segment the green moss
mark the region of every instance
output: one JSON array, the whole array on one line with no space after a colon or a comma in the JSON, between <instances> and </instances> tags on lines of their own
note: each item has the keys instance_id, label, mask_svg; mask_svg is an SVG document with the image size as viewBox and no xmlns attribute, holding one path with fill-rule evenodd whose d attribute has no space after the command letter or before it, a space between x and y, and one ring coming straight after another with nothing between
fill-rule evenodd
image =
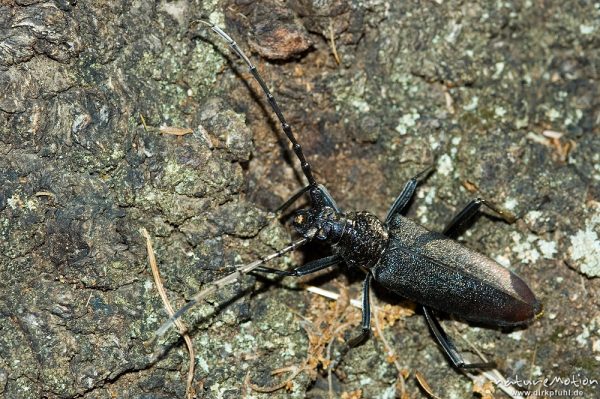
<instances>
[{"instance_id":1,"label":"green moss","mask_svg":"<svg viewBox=\"0 0 600 399\"><path fill-rule=\"evenodd\" d=\"M557 325L552 333L548 338L550 341L556 344L560 343L560 342L564 341L565 338L563 334L566 330L566 326L561 325Z\"/></svg>"},{"instance_id":2,"label":"green moss","mask_svg":"<svg viewBox=\"0 0 600 399\"><path fill-rule=\"evenodd\" d=\"M580 368L585 371L585 373L588 377L593 378L597 377L598 365L598 360L594 356L581 355L574 359L573 368Z\"/></svg>"}]
</instances>

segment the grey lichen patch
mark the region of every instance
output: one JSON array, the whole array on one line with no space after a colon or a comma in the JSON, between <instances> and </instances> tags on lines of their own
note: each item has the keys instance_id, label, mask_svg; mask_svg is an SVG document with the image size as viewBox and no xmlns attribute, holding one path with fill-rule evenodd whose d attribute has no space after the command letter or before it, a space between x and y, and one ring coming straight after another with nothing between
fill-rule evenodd
<instances>
[{"instance_id":1,"label":"grey lichen patch","mask_svg":"<svg viewBox=\"0 0 600 399\"><path fill-rule=\"evenodd\" d=\"M420 117L419 113L413 109L411 112L403 114L399 119L398 124L394 129L401 135L405 134L416 126L416 122Z\"/></svg>"},{"instance_id":2,"label":"grey lichen patch","mask_svg":"<svg viewBox=\"0 0 600 399\"><path fill-rule=\"evenodd\" d=\"M188 48L182 41L172 38L169 43L164 43L165 46L152 52L144 52L140 58L133 75L141 77L148 76L159 84L159 87L151 86L146 90L159 90L161 94L170 99L168 102L164 101L153 103L154 98L148 98L148 102L152 107L150 112L145 112L146 116L151 123L158 119L163 123L174 124L180 124L179 115L190 95L186 87L180 84L184 74L183 65L187 59L186 55ZM139 83L145 85L144 81ZM123 70L119 73L125 73Z\"/></svg>"},{"instance_id":3,"label":"grey lichen patch","mask_svg":"<svg viewBox=\"0 0 600 399\"><path fill-rule=\"evenodd\" d=\"M275 376L270 373L274 370L291 365L301 366L307 354L308 340L304 330L300 327L298 318L290 310L289 306L290 300L294 298L294 292L288 293L268 293L260 296L257 304L253 310L254 314L252 323L245 326L244 332L253 336L252 346L244 348L244 351L251 351L258 356L251 360L251 366L249 372L252 382L260 386L273 386L285 378L285 374ZM307 373L300 373L288 393L283 391L273 393L277 397L304 397L304 386L308 381Z\"/></svg>"},{"instance_id":4,"label":"grey lichen patch","mask_svg":"<svg viewBox=\"0 0 600 399\"><path fill-rule=\"evenodd\" d=\"M223 68L225 64L225 60L223 54L228 47L217 44L213 40L209 40L210 36L205 27L201 28L202 25L198 25L197 28L202 30L202 37L206 39L209 43L215 43L220 52L211 46L207 46L206 40L199 40L191 51L189 63L186 76L186 80L189 82L190 90L195 94L205 95L212 92L217 81L218 74Z\"/></svg>"},{"instance_id":5,"label":"grey lichen patch","mask_svg":"<svg viewBox=\"0 0 600 399\"><path fill-rule=\"evenodd\" d=\"M145 190L141 193L142 197L139 202L140 206L147 207L155 206L162 210L165 219L161 221L177 225L181 225L187 220L196 216L208 207L209 200L203 197L199 198L195 196L182 195L177 193L167 192L159 190ZM165 228L171 230L173 227L163 226ZM159 226L155 226L160 230L163 229ZM159 219L156 223L160 223Z\"/></svg>"},{"instance_id":6,"label":"grey lichen patch","mask_svg":"<svg viewBox=\"0 0 600 399\"><path fill-rule=\"evenodd\" d=\"M2 391L7 394L13 392L19 395L18 397L31 398L38 397L42 387L37 386L34 382L28 379L27 376L36 371L35 362L35 358L36 354L34 348L27 346L20 345L26 338L23 331L15 329L7 318L3 318L0 322L2 332L0 340L0 347L2 350L2 356L0 359L0 366L3 372L7 377L10 376L12 381L5 380Z\"/></svg>"},{"instance_id":7,"label":"grey lichen patch","mask_svg":"<svg viewBox=\"0 0 600 399\"><path fill-rule=\"evenodd\" d=\"M554 242L545 240L536 235L531 234L527 234L526 237L521 237L520 233L514 232L510 235L514 243L511 249L515 252L519 261L525 264L537 263L543 259L555 259L557 252L557 244Z\"/></svg>"},{"instance_id":8,"label":"grey lichen patch","mask_svg":"<svg viewBox=\"0 0 600 399\"><path fill-rule=\"evenodd\" d=\"M574 264L581 272L589 277L600 277L600 203L596 202L589 202L588 216L585 220L583 229L579 230L574 234L569 237L571 245L569 249L569 255Z\"/></svg>"},{"instance_id":9,"label":"grey lichen patch","mask_svg":"<svg viewBox=\"0 0 600 399\"><path fill-rule=\"evenodd\" d=\"M440 174L441 174L445 176L450 176L452 173L454 169L452 157L448 154L444 154L438 159L437 170Z\"/></svg>"},{"instance_id":10,"label":"grey lichen patch","mask_svg":"<svg viewBox=\"0 0 600 399\"><path fill-rule=\"evenodd\" d=\"M231 156L232 160L241 161L248 161L252 147L252 134L246 125L244 116L227 109L224 101L221 98L213 97L206 100L203 105L203 110L200 115L200 119L203 128L205 128L209 135L209 141L213 136L216 140L210 143L212 147L225 149Z\"/></svg>"},{"instance_id":11,"label":"grey lichen patch","mask_svg":"<svg viewBox=\"0 0 600 399\"><path fill-rule=\"evenodd\" d=\"M336 86L331 87L334 91L332 94L334 95L337 103L335 109L339 112L343 106L351 105L357 111L362 114L369 112L371 108L364 98L365 96L365 89L367 76L359 72L346 81L339 80Z\"/></svg>"},{"instance_id":12,"label":"grey lichen patch","mask_svg":"<svg viewBox=\"0 0 600 399\"><path fill-rule=\"evenodd\" d=\"M146 151L152 156L147 160L156 170L150 184L143 186L139 192L135 193L135 202L140 206L147 209L158 205L173 223L179 224L196 215L208 206L208 197L220 203L239 190L242 183L242 173L240 165L230 160L246 159L251 150L251 142L247 128L243 127L236 113L225 113L221 121L231 127L231 135L241 138L230 146L215 150L193 134L179 138L151 132L145 144ZM238 133L241 128L244 133Z\"/></svg>"},{"instance_id":13,"label":"grey lichen patch","mask_svg":"<svg viewBox=\"0 0 600 399\"><path fill-rule=\"evenodd\" d=\"M257 235L266 222L266 213L252 204L240 201L241 202L232 202L219 207L216 213L207 219L216 224L223 233L240 237L252 237Z\"/></svg>"}]
</instances>

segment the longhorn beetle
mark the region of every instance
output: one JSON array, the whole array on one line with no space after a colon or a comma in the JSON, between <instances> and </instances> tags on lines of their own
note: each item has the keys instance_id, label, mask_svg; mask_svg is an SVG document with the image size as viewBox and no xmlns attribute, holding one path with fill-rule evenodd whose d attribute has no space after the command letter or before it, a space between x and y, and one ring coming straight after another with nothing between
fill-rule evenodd
<instances>
[{"instance_id":1,"label":"longhorn beetle","mask_svg":"<svg viewBox=\"0 0 600 399\"><path fill-rule=\"evenodd\" d=\"M224 40L245 63L265 94L285 133L309 183L281 206L280 210L287 208L306 192L310 198L310 207L297 211L293 220L293 227L302 238L291 243L285 248L260 260L236 267L235 272L217 281L198 293L159 328L155 335L162 336L173 323L195 304L251 271L276 274L283 276L304 276L343 262L350 268L361 268L366 274L362 291L362 331L348 342L346 349L361 344L370 335L370 311L369 288L373 280L388 289L421 305L426 320L434 336L454 366L461 369L484 368L495 367L495 362L466 363L435 317L435 311L456 315L466 320L493 326L510 327L528 324L541 314L542 306L526 283L518 276L491 259L459 244L454 238L483 205L502 216L508 218L502 211L483 199L478 198L471 201L458 213L441 233L430 231L402 215L414 194L419 180L424 172L410 179L391 206L383 222L367 211L342 213L325 187L317 182L299 144L275 99L252 63L230 36L210 22L202 21ZM279 270L263 266L268 261L314 240L322 241L330 245L333 255L309 262L290 271Z\"/></svg>"}]
</instances>

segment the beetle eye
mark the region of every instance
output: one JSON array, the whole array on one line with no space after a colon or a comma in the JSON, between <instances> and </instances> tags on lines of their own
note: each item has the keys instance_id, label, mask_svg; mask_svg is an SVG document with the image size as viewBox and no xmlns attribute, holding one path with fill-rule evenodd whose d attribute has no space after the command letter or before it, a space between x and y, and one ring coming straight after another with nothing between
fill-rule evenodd
<instances>
[{"instance_id":1,"label":"beetle eye","mask_svg":"<svg viewBox=\"0 0 600 399\"><path fill-rule=\"evenodd\" d=\"M309 210L299 210L296 214L293 220L293 226L296 230L299 233L305 237L312 237L317 233L317 228L313 227L314 219Z\"/></svg>"}]
</instances>

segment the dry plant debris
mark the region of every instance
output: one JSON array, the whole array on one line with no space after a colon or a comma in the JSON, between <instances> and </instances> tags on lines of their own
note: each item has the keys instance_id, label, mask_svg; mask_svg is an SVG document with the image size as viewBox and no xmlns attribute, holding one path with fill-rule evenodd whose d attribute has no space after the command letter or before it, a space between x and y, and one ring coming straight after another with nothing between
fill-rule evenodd
<instances>
[{"instance_id":1,"label":"dry plant debris","mask_svg":"<svg viewBox=\"0 0 600 399\"><path fill-rule=\"evenodd\" d=\"M140 231L146 241L146 245L149 263L151 267L152 273L157 289L162 300L166 311L171 318L175 312L169 301L162 283L150 236L148 232L144 227ZM176 320L175 323L186 344L189 355L189 364L186 387L186 398L191 399L196 396L193 386L194 371L195 365L195 354L192 342L186 328L181 320Z\"/></svg>"}]
</instances>

